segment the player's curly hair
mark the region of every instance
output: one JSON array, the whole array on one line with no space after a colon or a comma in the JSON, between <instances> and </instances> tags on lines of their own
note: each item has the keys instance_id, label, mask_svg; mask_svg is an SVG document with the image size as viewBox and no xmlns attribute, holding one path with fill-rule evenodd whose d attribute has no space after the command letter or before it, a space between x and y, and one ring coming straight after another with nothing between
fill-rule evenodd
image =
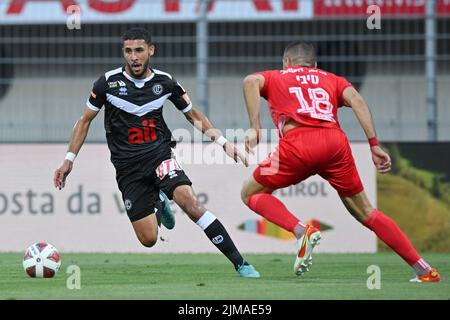
<instances>
[{"instance_id":1,"label":"player's curly hair","mask_svg":"<svg viewBox=\"0 0 450 320\"><path fill-rule=\"evenodd\" d=\"M151 40L151 36L149 32L144 28L138 27L133 27L135 28L128 29L122 36L122 41L131 40L144 40L148 45L152 44Z\"/></svg>"},{"instance_id":2,"label":"player's curly hair","mask_svg":"<svg viewBox=\"0 0 450 320\"><path fill-rule=\"evenodd\" d=\"M299 65L309 67L314 67L317 59L316 56L316 48L312 43L300 41L296 41L291 43L286 46L284 51L283 58L288 57L296 64L294 65Z\"/></svg>"}]
</instances>

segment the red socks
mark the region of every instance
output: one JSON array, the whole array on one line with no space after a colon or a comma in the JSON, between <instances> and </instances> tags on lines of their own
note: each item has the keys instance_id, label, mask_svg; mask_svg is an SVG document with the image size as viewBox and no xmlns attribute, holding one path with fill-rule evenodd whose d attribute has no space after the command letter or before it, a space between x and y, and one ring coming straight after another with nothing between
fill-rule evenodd
<instances>
[{"instance_id":1,"label":"red socks","mask_svg":"<svg viewBox=\"0 0 450 320\"><path fill-rule=\"evenodd\" d=\"M375 209L363 224L371 230L384 242L398 254L411 266L412 266L420 260L420 257L406 236L392 219ZM290 212L287 209L282 202L272 195L262 193L252 195L249 199L248 204L249 208L273 223L293 233L295 228L298 224L307 227Z\"/></svg>"},{"instance_id":2,"label":"red socks","mask_svg":"<svg viewBox=\"0 0 450 320\"><path fill-rule=\"evenodd\" d=\"M394 221L384 214L376 209L375 209L368 218L364 221L364 225L371 230L384 242L390 247L398 254L411 266L415 264L420 258L420 257L412 245L409 240Z\"/></svg>"},{"instance_id":3,"label":"red socks","mask_svg":"<svg viewBox=\"0 0 450 320\"><path fill-rule=\"evenodd\" d=\"M288 211L284 204L273 195L269 194L259 193L261 194L255 194L250 197L248 203L249 208L251 209L271 222L283 228L288 231L293 232L296 225L299 224L305 227L307 225L302 224L292 213Z\"/></svg>"}]
</instances>

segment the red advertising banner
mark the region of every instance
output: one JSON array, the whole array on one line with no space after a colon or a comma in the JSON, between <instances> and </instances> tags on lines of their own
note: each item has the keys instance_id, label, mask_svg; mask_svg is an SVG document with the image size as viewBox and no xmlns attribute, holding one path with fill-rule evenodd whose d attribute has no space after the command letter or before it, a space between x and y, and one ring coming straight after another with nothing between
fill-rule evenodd
<instances>
[{"instance_id":1,"label":"red advertising banner","mask_svg":"<svg viewBox=\"0 0 450 320\"><path fill-rule=\"evenodd\" d=\"M198 18L200 0L156 0L152 1L140 0L0 0L0 23L5 24L45 24L64 23L74 15L78 13L81 23L110 23L141 22L165 22L194 21ZM387 17L393 17L424 16L426 0L238 0L213 0L209 4L207 18L211 21L267 21L310 20L316 17L344 17L348 16L365 17L373 12L366 12L369 6L376 5L380 8L381 14ZM437 13L441 16L450 16L450 0L437 0Z\"/></svg>"},{"instance_id":2,"label":"red advertising banner","mask_svg":"<svg viewBox=\"0 0 450 320\"><path fill-rule=\"evenodd\" d=\"M133 22L141 21L145 22L194 21L198 18L200 0L155 0L151 1L143 0L0 0L0 20L2 24L18 24L23 23L27 24L44 23L65 23L73 12L78 12L80 21L88 23ZM308 20L313 18L313 0L212 0L208 8L208 19L212 21L255 21L278 20Z\"/></svg>"},{"instance_id":3,"label":"red advertising banner","mask_svg":"<svg viewBox=\"0 0 450 320\"><path fill-rule=\"evenodd\" d=\"M366 16L368 7L371 5L375 5L379 7L382 15L395 16L419 16L424 15L425 11L426 0L314 0L314 16ZM450 15L450 0L437 0L437 15Z\"/></svg>"}]
</instances>

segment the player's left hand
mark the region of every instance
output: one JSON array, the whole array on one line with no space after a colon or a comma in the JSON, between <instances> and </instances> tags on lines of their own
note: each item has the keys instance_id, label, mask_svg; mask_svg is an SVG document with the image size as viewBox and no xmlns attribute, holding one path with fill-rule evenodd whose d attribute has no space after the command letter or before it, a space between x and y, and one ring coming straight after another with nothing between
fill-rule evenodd
<instances>
[{"instance_id":1,"label":"player's left hand","mask_svg":"<svg viewBox=\"0 0 450 320\"><path fill-rule=\"evenodd\" d=\"M372 155L372 159L377 169L380 173L387 173L391 168L391 160L389 155L378 146L372 146L371 149Z\"/></svg>"},{"instance_id":2,"label":"player's left hand","mask_svg":"<svg viewBox=\"0 0 450 320\"><path fill-rule=\"evenodd\" d=\"M242 153L239 150L235 145L229 142L226 142L223 147L225 152L230 158L234 159L235 162L238 163L241 161L247 168L248 166L248 158Z\"/></svg>"}]
</instances>

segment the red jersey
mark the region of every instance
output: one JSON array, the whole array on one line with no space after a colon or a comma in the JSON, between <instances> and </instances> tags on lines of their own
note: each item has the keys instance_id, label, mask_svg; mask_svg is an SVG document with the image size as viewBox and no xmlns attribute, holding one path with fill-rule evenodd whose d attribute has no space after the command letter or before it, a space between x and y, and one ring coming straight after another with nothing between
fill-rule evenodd
<instances>
[{"instance_id":1,"label":"red jersey","mask_svg":"<svg viewBox=\"0 0 450 320\"><path fill-rule=\"evenodd\" d=\"M261 96L265 98L269 103L270 110L274 123L279 130L281 137L283 127L287 120L292 119L297 122L305 125L325 127L340 127L337 115L337 109L343 105L342 91L347 87L352 86L346 79L316 68L300 67L289 67L282 70L270 70L259 72L265 78L265 82L264 86L261 90Z\"/></svg>"}]
</instances>

